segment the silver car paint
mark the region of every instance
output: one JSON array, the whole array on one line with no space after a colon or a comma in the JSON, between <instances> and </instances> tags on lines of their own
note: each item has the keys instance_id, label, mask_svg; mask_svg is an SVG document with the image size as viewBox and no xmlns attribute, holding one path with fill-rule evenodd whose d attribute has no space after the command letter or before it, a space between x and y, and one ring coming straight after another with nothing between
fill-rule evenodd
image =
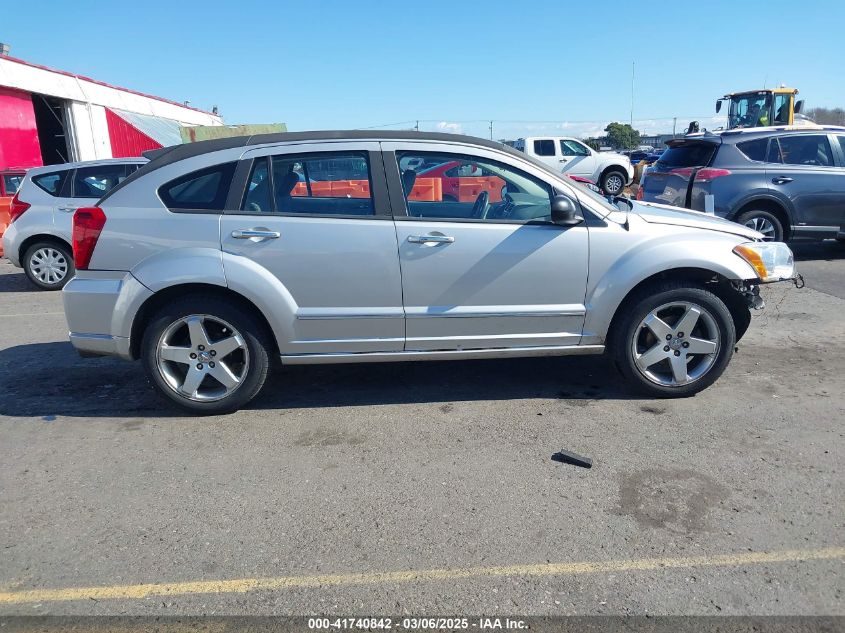
<instances>
[{"instance_id":1,"label":"silver car paint","mask_svg":"<svg viewBox=\"0 0 845 633\"><path fill-rule=\"evenodd\" d=\"M101 165L120 164L144 164L147 160L141 158L133 159L121 158L79 162L45 166L28 170L18 191L19 200L32 206L9 227L3 237L4 253L16 267L22 267L20 259L23 255L21 248L25 241L34 236L48 236L59 238L70 247L72 238L71 234L73 213L78 207L91 206L97 202L97 198L78 198L53 196L33 183L32 178L43 174Z\"/></svg>"},{"instance_id":2,"label":"silver car paint","mask_svg":"<svg viewBox=\"0 0 845 633\"><path fill-rule=\"evenodd\" d=\"M108 218L91 262L91 269L121 270L109 278L97 277L97 270L80 271L65 289L65 304L72 333L89 335L72 337L78 349L128 355L132 324L143 301L155 292L185 283L204 283L228 288L254 303L270 324L282 355L289 362L338 362L346 360L401 360L427 356L425 350L441 350L430 357L470 357L476 354L526 355L600 352L613 314L625 295L640 281L663 270L682 267L704 268L736 280L756 278L752 268L730 250L755 234L709 217L668 212L648 221L648 211L628 213L626 230L623 213L609 213L585 194L527 160L462 143L418 143L408 142L381 143L386 148L399 147L470 153L508 163L579 199L586 212L595 214L588 226L552 229L554 236L543 248L522 254L511 267L479 269L492 288L483 287L478 297L465 290L459 295L468 302L448 309L464 318L444 317L450 302L436 299L444 279L471 271L479 253L496 245L496 239L480 240L473 254L457 258L454 273L438 261L440 280L427 282L420 268L418 300L404 307L397 295L397 235L423 229L460 231L460 245L478 239L477 231L500 240L526 229L525 225L482 223L318 219L299 217L170 213L157 197L158 186L188 172L240 158L246 153L240 148L206 154L162 167L116 191L104 206ZM303 244L285 244L274 254L230 242L231 230L274 223L306 240ZM249 148L252 154L307 151L371 147L371 142L325 142L317 144L291 143ZM357 267L353 285L349 276L334 277L318 256L343 258L343 267ZM542 282L525 289L527 272L515 265L531 261ZM565 253L575 254L575 274L570 277ZM86 303L85 296L100 293L95 311ZM566 249L550 248L561 236L568 240ZM405 325L414 336L403 352ZM94 313L108 312L112 306L110 325ZM380 264L373 266L360 255L366 251ZM485 329L486 318L497 327ZM551 287L548 299L541 288Z\"/></svg>"}]
</instances>

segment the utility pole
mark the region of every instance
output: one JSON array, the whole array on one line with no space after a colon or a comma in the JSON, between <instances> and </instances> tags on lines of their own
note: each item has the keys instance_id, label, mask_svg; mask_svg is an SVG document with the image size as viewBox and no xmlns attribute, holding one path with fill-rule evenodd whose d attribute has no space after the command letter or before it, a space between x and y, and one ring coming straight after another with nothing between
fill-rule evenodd
<instances>
[{"instance_id":1,"label":"utility pole","mask_svg":"<svg viewBox=\"0 0 845 633\"><path fill-rule=\"evenodd\" d=\"M419 132L419 120L416 120L415 129L416 132Z\"/></svg>"},{"instance_id":2,"label":"utility pole","mask_svg":"<svg viewBox=\"0 0 845 633\"><path fill-rule=\"evenodd\" d=\"M489 128L490 134L490 139L492 142L493 138L493 120L490 120L490 124Z\"/></svg>"},{"instance_id":3,"label":"utility pole","mask_svg":"<svg viewBox=\"0 0 845 633\"><path fill-rule=\"evenodd\" d=\"M630 125L633 129L633 122L634 100L634 90L635 68L635 63L636 62L632 61L632 67L631 90L631 100L630 121Z\"/></svg>"},{"instance_id":4,"label":"utility pole","mask_svg":"<svg viewBox=\"0 0 845 633\"><path fill-rule=\"evenodd\" d=\"M673 139L676 135L676 129L677 117L673 117Z\"/></svg>"}]
</instances>

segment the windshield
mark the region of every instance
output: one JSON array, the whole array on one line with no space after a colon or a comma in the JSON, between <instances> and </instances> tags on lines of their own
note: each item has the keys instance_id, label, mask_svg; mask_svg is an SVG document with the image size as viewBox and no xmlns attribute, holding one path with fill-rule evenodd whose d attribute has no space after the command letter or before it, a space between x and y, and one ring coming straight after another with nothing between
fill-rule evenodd
<instances>
[{"instance_id":1,"label":"windshield","mask_svg":"<svg viewBox=\"0 0 845 633\"><path fill-rule=\"evenodd\" d=\"M751 93L753 94L736 95L731 98L728 116L728 128L765 126L770 124L769 117L771 102L771 94L762 93Z\"/></svg>"},{"instance_id":2,"label":"windshield","mask_svg":"<svg viewBox=\"0 0 845 633\"><path fill-rule=\"evenodd\" d=\"M579 194L585 194L593 202L597 203L601 207L603 211L612 212L619 211L618 207L612 204L602 195L593 191L583 183L576 181L572 179L568 179L570 185L577 190Z\"/></svg>"}]
</instances>

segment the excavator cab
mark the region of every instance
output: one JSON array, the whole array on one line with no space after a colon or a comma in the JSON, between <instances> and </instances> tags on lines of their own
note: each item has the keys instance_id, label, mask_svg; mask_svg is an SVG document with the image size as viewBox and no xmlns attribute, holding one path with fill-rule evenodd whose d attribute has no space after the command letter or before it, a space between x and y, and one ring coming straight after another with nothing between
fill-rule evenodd
<instances>
[{"instance_id":1,"label":"excavator cab","mask_svg":"<svg viewBox=\"0 0 845 633\"><path fill-rule=\"evenodd\" d=\"M716 112L720 113L724 102L728 103L728 118L727 129L775 126L795 125L800 123L800 117L796 118L796 114L800 114L803 107L804 101L794 101L799 90L781 86L780 88L731 93L727 94L716 102Z\"/></svg>"}]
</instances>

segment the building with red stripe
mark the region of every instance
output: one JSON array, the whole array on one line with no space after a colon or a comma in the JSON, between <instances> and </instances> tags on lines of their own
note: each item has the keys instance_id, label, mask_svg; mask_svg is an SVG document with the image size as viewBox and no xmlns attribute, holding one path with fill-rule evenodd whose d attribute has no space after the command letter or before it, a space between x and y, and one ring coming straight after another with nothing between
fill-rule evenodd
<instances>
[{"instance_id":1,"label":"building with red stripe","mask_svg":"<svg viewBox=\"0 0 845 633\"><path fill-rule=\"evenodd\" d=\"M33 64L0 54L0 169L23 168L67 162L140 155L143 151L180 143L182 127L223 125L222 118L215 113L203 111L180 103L112 85L86 77Z\"/></svg>"}]
</instances>

